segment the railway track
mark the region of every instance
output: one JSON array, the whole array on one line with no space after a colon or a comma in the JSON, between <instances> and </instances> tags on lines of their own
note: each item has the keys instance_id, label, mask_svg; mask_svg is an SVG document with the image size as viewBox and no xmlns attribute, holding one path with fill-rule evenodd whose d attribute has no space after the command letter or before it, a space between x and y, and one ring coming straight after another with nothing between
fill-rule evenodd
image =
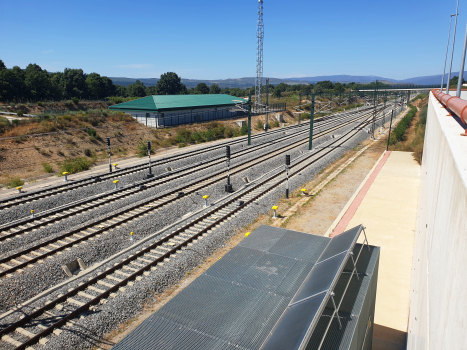
<instances>
[{"instance_id":1,"label":"railway track","mask_svg":"<svg viewBox=\"0 0 467 350\"><path fill-rule=\"evenodd\" d=\"M102 199L107 199L106 203L112 202L139 192L147 190L154 187L207 168L207 167L223 163L226 159L222 156L203 162L199 162L193 165L190 165L158 175L153 178L137 182L118 189L102 193L80 200L76 201L42 212L36 212L34 217L29 216L10 222L7 224L0 225L0 241L8 240L23 233L29 232L41 227L77 214L103 205ZM233 158L240 157L248 153L268 147L276 142L283 142L301 135L308 135L308 131L305 127L305 130L299 131L275 141L266 142L262 144L252 146L233 154ZM335 123L337 121L346 119L344 117L339 119L334 119L329 124ZM320 129L325 126L321 124Z\"/></svg>"},{"instance_id":2,"label":"railway track","mask_svg":"<svg viewBox=\"0 0 467 350\"><path fill-rule=\"evenodd\" d=\"M32 192L24 193L8 198L0 199L0 210L12 207L18 205L27 204L45 198L80 188L93 185L105 180L118 178L136 173L148 169L148 163L146 162L140 164L115 170L111 173L105 173L78 180L73 181L73 183L67 183ZM151 163L151 168L205 153L222 149L226 145L236 145L245 142L245 138L238 138L240 139L224 142L219 145L208 146L201 149L190 151L168 158L163 158ZM285 131L292 131L303 127L309 122L298 125L294 125L284 128L268 132L267 136L276 135L280 135ZM329 117L318 118L314 121L317 123L332 121L333 118L341 118L355 111L349 111L346 113L340 113L333 117ZM251 136L253 140L266 135L262 133ZM362 108L359 112L365 110Z\"/></svg>"},{"instance_id":3,"label":"railway track","mask_svg":"<svg viewBox=\"0 0 467 350\"><path fill-rule=\"evenodd\" d=\"M87 242L90 238L97 237L110 231L146 214L153 213L165 206L171 204L184 197L195 193L220 181L225 181L225 169L223 169L175 188L162 194L156 195L114 212L104 218L95 220L86 224L86 226L70 230L59 236L40 243L4 258L0 259L0 277L9 276L16 271L21 272L24 268L66 249L70 249L75 245ZM9 235L27 234L41 226L65 219L74 213L91 210L91 206L105 205L107 199L100 199L65 210L62 214L57 214L35 223L23 224L15 228L10 228ZM231 168L231 175L241 172L253 166L304 144L308 142L308 137L304 138L282 148L271 151L253 160L248 160L236 165ZM367 113L315 135L316 138L332 133L341 128L349 125L365 117Z\"/></svg>"},{"instance_id":4,"label":"railway track","mask_svg":"<svg viewBox=\"0 0 467 350\"><path fill-rule=\"evenodd\" d=\"M67 325L72 327L77 316L95 312L99 306L118 294L142 279L153 271L158 269L161 264L178 252L202 239L260 198L284 183L284 170L282 166L272 170L254 182L247 188L232 195L214 207L207 209L198 217L155 242L150 243L146 242L138 251L95 276L90 278L76 287L70 289L64 294L27 314L17 321L8 325L0 331L0 340L15 350L30 349L37 343L44 344L52 333L60 334L60 327ZM345 134L331 142L324 148L316 149L297 158L291 164L289 177L292 178L305 169L336 150L339 146L343 145L359 132L358 128L354 128Z\"/></svg>"}]
</instances>

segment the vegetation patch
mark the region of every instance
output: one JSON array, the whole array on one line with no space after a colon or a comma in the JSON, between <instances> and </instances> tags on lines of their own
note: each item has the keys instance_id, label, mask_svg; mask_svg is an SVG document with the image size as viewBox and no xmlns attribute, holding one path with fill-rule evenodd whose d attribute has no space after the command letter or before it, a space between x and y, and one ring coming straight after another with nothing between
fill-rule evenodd
<instances>
[{"instance_id":1,"label":"vegetation patch","mask_svg":"<svg viewBox=\"0 0 467 350\"><path fill-rule=\"evenodd\" d=\"M398 124L396 128L394 128L390 138L390 144L393 145L404 140L404 138L406 131L408 127L411 123L417 112L417 108L415 106L409 105L410 110L402 119Z\"/></svg>"},{"instance_id":2,"label":"vegetation patch","mask_svg":"<svg viewBox=\"0 0 467 350\"><path fill-rule=\"evenodd\" d=\"M52 165L48 164L50 163L43 162L42 165L45 173L53 173L54 171Z\"/></svg>"},{"instance_id":3,"label":"vegetation patch","mask_svg":"<svg viewBox=\"0 0 467 350\"><path fill-rule=\"evenodd\" d=\"M79 157L77 158L73 158L65 159L65 160L61 165L61 173L66 172L70 173L71 174L77 173L83 171L89 170L92 163L93 162L84 157Z\"/></svg>"},{"instance_id":4,"label":"vegetation patch","mask_svg":"<svg viewBox=\"0 0 467 350\"><path fill-rule=\"evenodd\" d=\"M20 177L11 177L13 178L8 178L5 184L6 187L10 189L10 188L14 188L20 186L21 186L25 183L24 182Z\"/></svg>"}]
</instances>

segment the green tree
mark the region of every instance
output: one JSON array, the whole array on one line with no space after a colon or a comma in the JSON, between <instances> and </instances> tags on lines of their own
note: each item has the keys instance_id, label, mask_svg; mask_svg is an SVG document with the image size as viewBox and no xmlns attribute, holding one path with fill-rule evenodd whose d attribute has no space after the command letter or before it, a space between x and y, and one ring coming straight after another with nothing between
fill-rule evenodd
<instances>
[{"instance_id":1,"label":"green tree","mask_svg":"<svg viewBox=\"0 0 467 350\"><path fill-rule=\"evenodd\" d=\"M64 93L64 97L69 99L74 97L78 97L85 96L86 88L85 77L84 73L82 69L75 69L65 68L65 69L61 78L60 86Z\"/></svg>"},{"instance_id":2,"label":"green tree","mask_svg":"<svg viewBox=\"0 0 467 350\"><path fill-rule=\"evenodd\" d=\"M131 84L126 88L128 96L135 97L145 97L146 95L146 90L143 83L141 81L137 80L134 84Z\"/></svg>"},{"instance_id":3,"label":"green tree","mask_svg":"<svg viewBox=\"0 0 467 350\"><path fill-rule=\"evenodd\" d=\"M146 94L149 96L153 95L157 95L158 91L157 92L157 87L155 86L150 86L146 88Z\"/></svg>"},{"instance_id":4,"label":"green tree","mask_svg":"<svg viewBox=\"0 0 467 350\"><path fill-rule=\"evenodd\" d=\"M199 83L196 87L196 89L197 93L202 94L209 94L210 90L208 86L204 83Z\"/></svg>"},{"instance_id":5,"label":"green tree","mask_svg":"<svg viewBox=\"0 0 467 350\"><path fill-rule=\"evenodd\" d=\"M125 97L127 97L128 96L126 86L116 85L116 93L115 91L116 96Z\"/></svg>"},{"instance_id":6,"label":"green tree","mask_svg":"<svg viewBox=\"0 0 467 350\"><path fill-rule=\"evenodd\" d=\"M104 82L101 76L97 73L92 73L88 75L87 76L85 82L86 83L86 87L87 95L92 99L99 99L105 97L106 93L106 87Z\"/></svg>"},{"instance_id":7,"label":"green tree","mask_svg":"<svg viewBox=\"0 0 467 350\"><path fill-rule=\"evenodd\" d=\"M168 72L161 75L160 79L157 83L156 87L159 95L177 95L182 93L183 89L180 77L176 73L172 72Z\"/></svg>"},{"instance_id":8,"label":"green tree","mask_svg":"<svg viewBox=\"0 0 467 350\"><path fill-rule=\"evenodd\" d=\"M218 84L212 84L209 89L209 94L219 94L221 93L221 89Z\"/></svg>"},{"instance_id":9,"label":"green tree","mask_svg":"<svg viewBox=\"0 0 467 350\"><path fill-rule=\"evenodd\" d=\"M334 89L333 87L334 92L341 93L345 91L345 86L342 84L337 82L337 83L334 84Z\"/></svg>"},{"instance_id":10,"label":"green tree","mask_svg":"<svg viewBox=\"0 0 467 350\"><path fill-rule=\"evenodd\" d=\"M30 64L26 67L25 72L24 81L30 97L36 100L45 99L49 98L52 94L52 89L49 74L38 65L36 64Z\"/></svg>"},{"instance_id":11,"label":"green tree","mask_svg":"<svg viewBox=\"0 0 467 350\"><path fill-rule=\"evenodd\" d=\"M279 87L279 85L275 87L273 92L273 96L277 98L280 98L281 97L281 93L282 93L281 87Z\"/></svg>"}]
</instances>

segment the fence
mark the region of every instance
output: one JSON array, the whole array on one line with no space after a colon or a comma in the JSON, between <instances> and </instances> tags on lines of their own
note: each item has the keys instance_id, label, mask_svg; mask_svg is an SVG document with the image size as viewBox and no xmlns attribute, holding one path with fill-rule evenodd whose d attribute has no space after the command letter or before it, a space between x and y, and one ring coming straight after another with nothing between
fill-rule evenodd
<instances>
[{"instance_id":1,"label":"fence","mask_svg":"<svg viewBox=\"0 0 467 350\"><path fill-rule=\"evenodd\" d=\"M172 127L182 125L198 123L204 123L219 120L225 120L234 119L246 116L246 112L239 110L230 110L223 109L215 111L208 111L189 113L182 113L165 117L159 115L139 114L132 114L137 121L149 127L158 128Z\"/></svg>"}]
</instances>

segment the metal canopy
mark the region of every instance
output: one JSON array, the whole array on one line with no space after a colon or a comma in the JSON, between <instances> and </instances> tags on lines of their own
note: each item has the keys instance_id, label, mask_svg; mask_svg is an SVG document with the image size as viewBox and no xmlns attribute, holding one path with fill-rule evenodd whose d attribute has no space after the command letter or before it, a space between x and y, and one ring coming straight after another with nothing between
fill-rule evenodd
<instances>
[{"instance_id":1,"label":"metal canopy","mask_svg":"<svg viewBox=\"0 0 467 350\"><path fill-rule=\"evenodd\" d=\"M327 246L276 324L261 348L262 350L305 349L312 334L322 315L327 304L331 300L334 311L319 345L320 349L333 320L336 316L341 329L342 327L338 312L341 303L345 295L345 291L337 305L334 299L334 288L350 258L353 266L347 285L346 290L354 274L358 278L356 263L364 246L360 250L355 260L353 256L353 250L361 232L364 231L364 227L360 225L333 238ZM366 243L369 249L368 242L364 233Z\"/></svg>"}]
</instances>

